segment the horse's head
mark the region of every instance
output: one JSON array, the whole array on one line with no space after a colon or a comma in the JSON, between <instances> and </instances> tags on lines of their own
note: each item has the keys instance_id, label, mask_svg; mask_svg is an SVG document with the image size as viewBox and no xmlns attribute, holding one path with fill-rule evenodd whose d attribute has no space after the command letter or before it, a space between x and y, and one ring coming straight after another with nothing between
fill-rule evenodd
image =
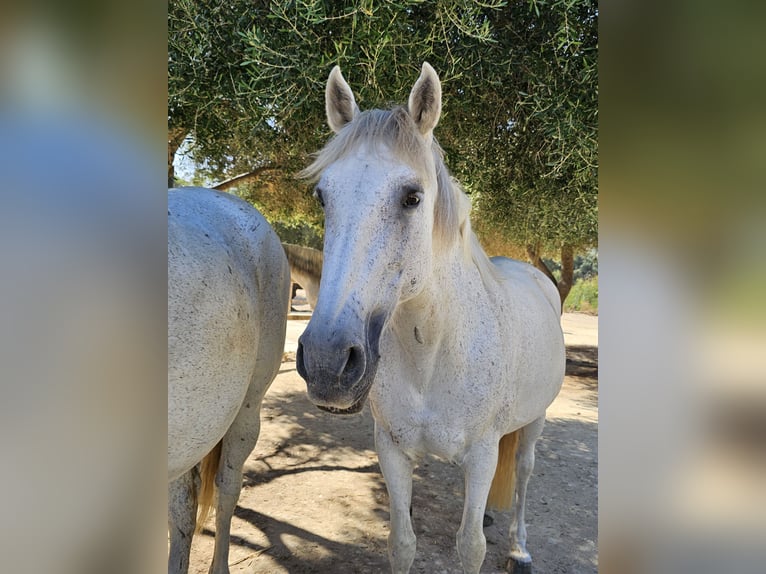
<instances>
[{"instance_id":1,"label":"horse's head","mask_svg":"<svg viewBox=\"0 0 766 574\"><path fill-rule=\"evenodd\" d=\"M439 198L440 181L448 176L432 134L441 111L441 88L439 79L432 67L424 62L421 74L411 91L407 108L359 112L352 92L337 66L330 74L326 90L327 121L336 134L304 174L318 180L315 195L325 211L324 261L318 302L309 325L300 340L297 356L297 371L307 382L309 398L318 406L334 412L356 412L361 409L368 394L377 368L381 333L397 305L418 295L432 269L434 248L442 233L439 222L456 216L457 208L449 197Z\"/></svg>"}]
</instances>

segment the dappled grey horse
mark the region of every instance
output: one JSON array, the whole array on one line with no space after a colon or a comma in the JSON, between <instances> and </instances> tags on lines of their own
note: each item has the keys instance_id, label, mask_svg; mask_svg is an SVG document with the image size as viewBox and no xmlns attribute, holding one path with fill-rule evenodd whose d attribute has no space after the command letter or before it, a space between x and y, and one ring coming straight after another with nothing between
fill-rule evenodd
<instances>
[{"instance_id":1,"label":"dappled grey horse","mask_svg":"<svg viewBox=\"0 0 766 574\"><path fill-rule=\"evenodd\" d=\"M299 284L304 290L306 295L307 300L312 310L316 307L320 283L323 258L321 251L308 247L296 245L288 243L282 243L290 266L291 278L294 282Z\"/></svg>"},{"instance_id":2,"label":"dappled grey horse","mask_svg":"<svg viewBox=\"0 0 766 574\"><path fill-rule=\"evenodd\" d=\"M426 63L410 94L407 107L359 112L352 92L336 66L331 73L326 88L327 119L336 134L303 174L318 181L314 192L325 213L324 265L317 306L299 345L296 368L307 383L309 398L317 405L334 413L359 412L369 395L375 423L376 448L390 497L389 556L393 573L408 573L415 556L416 542L410 515L413 467L426 452L460 464L465 474L465 499L462 520L457 533L457 550L465 573L479 573L487 545L481 526L488 499L492 506L512 509L509 567L528 568L532 560L526 548L524 511L527 484L534 462L534 445L542 430L546 410L562 386L565 364L559 294L550 280L530 265L504 258L487 259L470 227L468 198L448 174L441 151L432 134L441 112L441 84L434 70Z\"/></svg>"},{"instance_id":3,"label":"dappled grey horse","mask_svg":"<svg viewBox=\"0 0 766 574\"><path fill-rule=\"evenodd\" d=\"M217 492L215 548L210 574L228 574L228 551L231 518L241 490L243 464L255 445L259 434L261 400L278 372L283 354L289 293L289 268L280 241L267 222L255 208L234 196L202 188L171 189L168 194L168 389L169 573L184 573L188 570L191 543L200 504L200 527L213 498L213 479Z\"/></svg>"}]
</instances>

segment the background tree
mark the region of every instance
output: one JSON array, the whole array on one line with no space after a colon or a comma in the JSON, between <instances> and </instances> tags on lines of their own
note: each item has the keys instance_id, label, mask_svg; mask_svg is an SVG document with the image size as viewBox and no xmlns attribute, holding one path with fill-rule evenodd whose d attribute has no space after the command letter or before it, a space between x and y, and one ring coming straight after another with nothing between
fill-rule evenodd
<instances>
[{"instance_id":1,"label":"background tree","mask_svg":"<svg viewBox=\"0 0 766 574\"><path fill-rule=\"evenodd\" d=\"M573 283L574 253L597 243L597 7L595 3L569 0L557 2L529 2L526 10L517 2L515 10L504 10L498 14L493 26L498 41L495 47L497 54L508 53L507 72L503 79L504 92L492 94L500 109L509 111L495 126L493 137L485 141L484 152L490 157L503 157L506 161L498 162L476 179L476 201L483 229L489 228L524 244L529 258L558 285L562 303ZM542 255L557 250L561 255L561 278L557 281L542 260Z\"/></svg>"},{"instance_id":2,"label":"background tree","mask_svg":"<svg viewBox=\"0 0 766 574\"><path fill-rule=\"evenodd\" d=\"M305 165L306 145L286 135L268 104L247 89L248 67L245 63L247 42L243 36L257 22L266 21L271 13L271 2L247 0L170 0L168 7L168 186L174 183L173 159L185 141L197 169L197 180L220 182L216 187L222 190L236 189L238 194L254 203L273 223L282 222L283 239L315 245L321 233L321 212L305 191L305 185L300 186L289 176Z\"/></svg>"},{"instance_id":3,"label":"background tree","mask_svg":"<svg viewBox=\"0 0 766 574\"><path fill-rule=\"evenodd\" d=\"M475 227L490 252L520 255L525 253L557 283L563 301L571 285L574 253L597 244L597 4L587 0L448 1L422 0L328 2L309 0L298 2L171 0L169 15L169 155L181 134L193 137L193 155L213 181L245 175L224 185L234 185L270 217L320 227L321 215L309 197L308 187L290 176L308 161L308 154L320 148L330 134L324 119L324 85L331 66L339 63L362 109L404 102L424 60L428 60L441 76L445 110L435 133L447 153L448 166L473 198ZM563 263L561 280L553 278L541 257L559 254Z\"/></svg>"}]
</instances>

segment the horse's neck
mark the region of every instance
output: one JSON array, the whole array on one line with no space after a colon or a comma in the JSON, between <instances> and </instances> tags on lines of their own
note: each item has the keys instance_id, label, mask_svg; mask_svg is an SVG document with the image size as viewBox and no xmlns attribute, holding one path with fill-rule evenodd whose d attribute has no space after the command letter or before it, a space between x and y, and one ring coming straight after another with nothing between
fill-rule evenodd
<instances>
[{"instance_id":1,"label":"horse's neck","mask_svg":"<svg viewBox=\"0 0 766 574\"><path fill-rule=\"evenodd\" d=\"M415 337L416 341L425 353L436 353L444 340L445 334L457 334L464 329L473 329L490 308L494 297L489 291L474 262L466 261L460 250L452 250L435 261L433 272L420 294L409 300L400 304L394 318L394 328L402 340L402 335Z\"/></svg>"}]
</instances>

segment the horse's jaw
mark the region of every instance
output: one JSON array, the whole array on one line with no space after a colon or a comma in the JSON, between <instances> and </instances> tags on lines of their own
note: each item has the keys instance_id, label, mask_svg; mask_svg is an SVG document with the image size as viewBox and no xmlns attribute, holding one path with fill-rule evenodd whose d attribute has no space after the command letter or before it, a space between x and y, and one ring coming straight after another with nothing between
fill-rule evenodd
<instances>
[{"instance_id":1,"label":"horse's jaw","mask_svg":"<svg viewBox=\"0 0 766 574\"><path fill-rule=\"evenodd\" d=\"M312 386L307 380L307 388L309 398L315 406L321 410L334 414L343 415L349 415L361 412L366 402L372 388L377 370L377 359L374 365L368 365L368 368L363 377L356 386L358 390L355 394L356 398L352 400L350 406L338 406L338 403L333 404L314 395L311 391Z\"/></svg>"},{"instance_id":2,"label":"horse's jaw","mask_svg":"<svg viewBox=\"0 0 766 574\"><path fill-rule=\"evenodd\" d=\"M345 409L315 404L319 409L332 414L345 415L357 414L362 410L369 394L369 388L368 391L350 407Z\"/></svg>"}]
</instances>

